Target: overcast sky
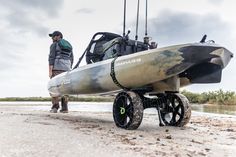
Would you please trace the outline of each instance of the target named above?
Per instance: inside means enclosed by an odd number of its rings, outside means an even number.
[[[49,0],[45,1],[41,0],[0,0],[0,55],[0,97],[27,96],[48,96],[47,83],[49,79],[48,74],[48,59],[49,47],[52,41],[47,35],[55,30],[59,30],[64,34],[64,38],[69,40],[74,48],[75,60],[76,62],[87,46],[93,34],[99,31],[107,31],[122,34],[123,12],[123,0],[101,0],[97,1],[93,0]],[[234,53],[236,50],[236,21],[235,17],[236,13],[235,4],[234,0],[156,0],[149,0],[148,19],[148,34],[155,41],[157,41],[160,47],[176,44],[198,42],[204,34],[208,34],[208,40],[213,39],[219,44],[225,47]],[[236,86],[234,83],[236,80],[236,62],[234,57],[223,72],[222,82],[218,84],[210,84],[206,85],[202,84],[189,86],[187,89],[193,92],[201,92],[221,89],[225,90],[236,91]],[[136,4],[137,0],[127,0],[127,29],[131,30],[131,38],[134,38],[136,13]],[[142,39],[144,32],[144,26],[145,0],[140,0],[140,13],[139,38]]]

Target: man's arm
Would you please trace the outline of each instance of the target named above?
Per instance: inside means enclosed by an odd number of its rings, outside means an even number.
[[[49,65],[49,78],[53,77],[52,76],[52,72],[53,66],[51,65]]]
[[[50,51],[48,60],[49,62],[49,76],[51,79],[52,75],[52,72],[55,60],[56,56],[56,43],[53,43],[50,47]]]

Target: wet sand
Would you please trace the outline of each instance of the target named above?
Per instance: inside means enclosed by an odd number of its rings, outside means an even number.
[[[144,113],[144,117],[141,126],[136,130],[124,130],[116,127],[113,121],[112,112],[86,112],[72,111],[68,114],[62,114],[60,113],[54,114],[41,110],[29,110],[30,106],[27,108],[23,108],[18,105],[0,105],[0,157],[40,157],[44,156],[61,157],[91,157],[95,156],[112,157],[127,157],[133,156],[138,157],[171,156],[175,157],[186,156],[192,157],[199,156],[210,156],[214,157],[229,156],[235,156],[236,152],[236,117],[232,116],[205,114],[193,112],[192,117],[189,124],[184,127],[159,127],[157,114]]]

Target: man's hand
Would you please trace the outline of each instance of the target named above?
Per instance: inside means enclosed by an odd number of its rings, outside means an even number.
[[[49,78],[53,77],[52,76],[52,71],[49,71]]]
[[[49,65],[49,78],[52,78],[52,72],[53,66]]]

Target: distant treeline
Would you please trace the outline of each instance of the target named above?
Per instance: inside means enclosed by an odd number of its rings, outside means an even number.
[[[193,93],[185,90],[181,92],[184,95],[188,98],[191,103],[205,104],[207,103],[211,104],[226,105],[236,105],[236,97],[235,92],[229,91],[224,91],[220,89],[220,90],[208,92],[204,92],[199,94],[200,93]]]
[[[70,101],[74,101],[89,102],[109,102],[114,100],[114,97],[110,96],[70,96],[69,99]],[[0,98],[0,101],[51,101],[51,98],[49,97],[9,97],[5,98]]]
[[[221,90],[207,92],[201,93],[193,93],[186,90],[183,90],[181,93],[187,97],[189,99],[190,103],[204,104],[209,103],[209,104],[228,105],[236,105],[236,97],[235,92],[227,91],[224,92],[224,91],[220,89]],[[71,101],[75,101],[94,102],[113,102],[114,100],[114,96],[88,96],[85,95],[81,96],[70,96],[69,100]],[[0,98],[0,101],[51,101],[51,98],[49,97],[10,97],[6,98]]]

